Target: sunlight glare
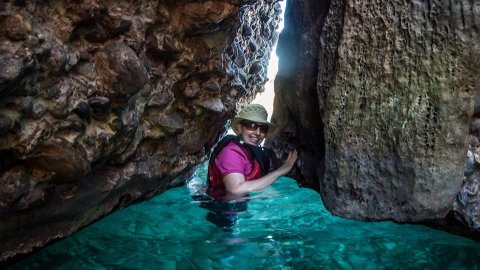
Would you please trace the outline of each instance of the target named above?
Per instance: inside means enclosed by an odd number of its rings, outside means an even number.
[[[257,95],[255,99],[251,102],[263,105],[266,109],[268,113],[268,120],[270,120],[273,110],[274,88],[274,80],[278,70],[278,57],[276,53],[276,43],[272,50],[268,67],[267,76],[268,80],[265,86],[265,91]],[[284,15],[286,3],[286,0],[280,2],[282,12],[281,12],[280,16],[280,20],[279,27],[276,31],[280,33],[284,27]]]

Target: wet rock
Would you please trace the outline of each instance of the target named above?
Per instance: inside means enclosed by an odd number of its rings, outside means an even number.
[[[467,150],[467,158],[465,162],[465,168],[464,173],[467,177],[471,175],[475,170],[476,163],[475,161],[475,157],[473,153],[469,150],[468,152]]]
[[[237,8],[233,5],[229,3],[222,2],[216,1],[207,1],[205,2],[194,2],[185,4],[181,10],[180,20],[181,26],[185,31],[189,31],[196,30],[203,24],[214,23],[220,22],[230,16],[238,12]]]
[[[22,62],[18,59],[14,59],[9,55],[4,54],[0,54],[0,66],[2,67],[0,70],[0,87],[3,83],[17,79],[21,74],[22,72],[24,67]],[[3,94],[3,88],[0,88],[2,91],[0,94]]]
[[[474,118],[470,124],[470,129],[469,133],[473,135],[478,138],[479,136],[480,138],[480,119],[478,118]]]
[[[45,170],[55,173],[55,181],[66,182],[79,180],[90,172],[91,168],[84,152],[80,149],[78,149],[67,141],[59,138],[55,138],[45,142],[37,149],[37,153],[31,158],[36,166]]]
[[[53,194],[53,187],[51,184],[43,182],[45,183],[40,183],[33,187],[26,196],[24,196],[18,204],[19,210],[30,210],[39,207],[47,202],[52,198]]]
[[[124,125],[124,126],[133,128],[137,127],[139,122],[139,118],[138,114],[134,111],[127,111],[122,114],[122,121]]]
[[[256,74],[261,72],[262,70],[263,72],[263,67],[261,63],[262,62],[257,61],[255,62],[253,62],[249,70],[249,74]]]
[[[472,4],[457,7],[454,11],[443,1],[434,1],[427,5],[415,2],[408,6],[408,12],[399,14],[401,3],[393,1],[370,2],[354,1],[313,1],[287,2],[285,31],[281,33],[277,51],[280,59],[279,70],[275,82],[275,106],[272,120],[278,127],[275,142],[282,149],[297,148],[301,153],[300,171],[296,176],[300,183],[318,190],[326,207],[335,215],[364,220],[392,220],[402,222],[419,222],[427,220],[443,220],[452,212],[464,179],[466,143],[474,93],[478,90],[478,64],[472,57],[480,55],[479,31],[474,25],[479,12],[471,12]],[[461,213],[475,225],[472,198],[466,190],[468,201],[461,195],[461,202],[467,209]],[[474,175],[471,155],[467,161],[469,180]],[[453,74],[447,72],[446,65],[460,72]],[[465,26],[450,21],[466,21]],[[471,228],[463,228],[464,233]]]
[[[54,44],[56,45],[48,51],[48,57],[45,61],[44,65],[45,65],[47,69],[54,73],[59,73],[64,71],[66,67],[68,60],[68,54],[64,47],[58,44]]]
[[[150,99],[147,106],[160,109],[164,109],[169,103],[173,101],[173,96],[170,92],[164,91],[150,97]]]
[[[236,64],[240,67],[244,67],[246,63],[246,60],[244,52],[239,48],[237,48],[235,60],[235,64]]]
[[[204,109],[204,110],[209,112],[220,113],[225,112],[225,107],[223,103],[220,99],[216,98],[212,98],[214,99],[200,100],[195,102],[195,104],[199,106]]]
[[[75,89],[74,83],[66,82],[61,84],[53,86],[49,95],[52,101],[49,107],[49,111],[51,115],[58,119],[66,118],[70,111],[70,103],[72,94]]]
[[[251,27],[252,26],[246,25],[245,25],[243,29],[243,34],[245,37],[249,37],[253,35],[253,31]]]
[[[217,78],[211,78],[206,82],[202,84],[202,88],[209,90],[211,92],[215,93],[219,93],[221,90],[219,83]]]
[[[134,51],[121,41],[117,41],[108,44],[105,49],[105,51],[95,54],[94,59],[96,71],[105,84],[108,88],[108,97],[119,99],[123,99],[128,98],[139,91],[147,82],[147,74],[144,66],[142,65]]]
[[[0,113],[0,134],[4,134],[8,132],[14,125],[14,120],[9,116],[5,113]]]
[[[185,88],[183,92],[185,97],[188,98],[192,98],[197,97],[200,93],[201,90],[197,82],[190,82],[192,83],[187,83]]]
[[[158,18],[160,23],[166,23],[170,21],[170,13],[167,8],[163,5],[160,4],[158,7],[157,14],[158,12]]]
[[[183,132],[184,128],[184,123],[182,118],[177,114],[173,113],[173,114],[166,115],[162,115],[155,119],[155,123],[162,127],[164,131],[168,134],[175,134]]]
[[[23,196],[27,195],[29,191],[29,169],[23,166],[18,165],[4,173],[0,177],[0,213],[1,209],[13,204],[19,200]]]
[[[233,75],[233,79],[231,82],[231,86],[234,87],[241,87],[246,85],[247,83],[247,78],[249,77],[246,72],[242,69],[235,70],[235,71]]]
[[[45,115],[47,109],[43,103],[38,101],[34,101],[31,112],[30,117],[34,119],[39,119],[43,116]]]
[[[148,42],[147,47],[152,54],[157,54],[157,56],[161,58],[166,58],[163,60],[177,60],[180,58],[182,51],[180,47],[180,43],[171,36],[159,35],[154,35],[153,33],[146,38]]]
[[[44,119],[28,123],[28,125],[24,125],[21,130],[19,134],[18,142],[13,148],[23,160],[31,156],[36,147],[45,141],[51,136],[52,126],[50,122]]]
[[[73,111],[74,112],[82,119],[87,120],[85,121],[90,122],[91,118],[91,109],[87,101],[80,101],[77,106]]]
[[[18,162],[16,158],[15,157],[13,152],[8,150],[0,150],[0,174],[2,174],[15,166]]]
[[[115,118],[109,123],[111,128],[111,129],[116,131],[118,133],[123,133],[124,131],[124,126],[122,120],[119,118]]]
[[[26,114],[27,115],[31,114],[33,105],[33,98],[31,97],[24,97],[26,98],[19,99],[19,104],[17,104],[17,107],[18,111],[22,112],[22,114]]]
[[[265,27],[262,33],[263,37],[267,38],[271,38],[273,33],[275,33],[275,30],[273,26],[269,27]]]
[[[0,21],[0,36],[4,36],[11,40],[16,41],[21,41],[27,38],[28,35],[31,34],[32,26],[30,21],[19,13],[14,15],[16,16],[3,17]]]
[[[85,62],[80,62],[77,66],[76,64],[75,70],[78,74],[87,78],[88,79],[95,79],[96,75],[96,71],[94,66],[92,63],[84,61]]]
[[[480,142],[477,136],[469,135],[469,145],[473,148],[477,148],[480,144]]]
[[[478,168],[474,168],[476,169],[480,168],[480,153],[476,152],[473,155],[475,164],[477,167]]]
[[[475,97],[474,104],[474,111],[473,116],[478,119],[480,116],[480,95],[476,95]]]
[[[108,113],[108,112],[110,108],[110,101],[108,97],[93,97],[88,100],[88,103],[95,113],[99,113],[104,114]]]
[[[253,51],[254,52],[258,50],[259,48],[259,47],[252,39],[249,44],[250,51]]]
[[[18,191],[0,212],[2,243],[0,262],[17,254],[29,252],[35,247],[44,245],[56,238],[65,237],[132,200],[141,200],[178,184],[189,169],[203,161],[205,155],[237,108],[263,89],[263,85],[255,84],[267,71],[262,69],[251,75],[248,70],[255,60],[266,66],[274,40],[254,33],[261,33],[261,17],[269,13],[268,28],[275,28],[280,20],[273,10],[279,6],[271,0],[249,1],[183,1],[89,1],[78,3],[61,0],[52,4],[40,1],[8,1],[0,7],[0,38],[6,42],[0,42],[0,134],[0,175],[17,166],[25,166],[30,170],[28,190],[17,186]],[[251,40],[256,45],[255,51],[248,45]]]
[[[79,57],[77,57],[77,55],[73,53],[68,53],[67,57],[67,61],[65,66],[65,70],[68,71],[78,63]]]
[[[94,26],[83,29],[85,39],[91,42],[104,42],[117,36],[128,31],[131,26],[131,22],[127,20],[118,19],[102,14],[97,18],[95,18],[96,22]]]
[[[147,116],[143,118],[142,126],[144,127],[144,131],[145,137],[152,139],[157,139],[164,138],[169,136],[178,134],[183,132],[184,128],[185,128],[183,119],[180,115],[176,113],[164,114],[160,114],[153,112]]]
[[[83,38],[89,42],[94,43],[100,43],[105,42],[129,31],[132,24],[130,20],[121,18],[110,13],[106,10],[106,7],[98,3],[83,3],[83,5],[77,6],[71,12],[74,18],[75,24],[74,22],[75,27],[71,32],[69,36],[70,40],[77,40]]]

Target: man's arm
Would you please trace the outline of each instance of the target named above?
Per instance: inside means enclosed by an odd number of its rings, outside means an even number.
[[[294,151],[290,152],[285,162],[281,167],[274,171],[256,180],[246,181],[244,175],[240,173],[231,173],[222,178],[227,192],[232,194],[239,195],[254,191],[260,190],[270,185],[274,182],[280,177],[287,174],[292,168],[296,161],[298,157],[298,153],[295,149]]]

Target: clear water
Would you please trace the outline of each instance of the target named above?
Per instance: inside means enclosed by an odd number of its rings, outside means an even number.
[[[88,227],[68,238],[49,247],[14,265],[12,269],[298,269],[480,269],[480,243],[422,226],[394,224],[390,222],[368,223],[349,220],[333,216],[326,211],[317,192],[297,186],[293,179],[281,178],[271,187],[262,192],[252,194],[247,211],[238,213],[237,224],[230,229],[220,229],[206,220],[207,209],[199,207],[199,201],[192,200],[192,196],[199,192],[206,175],[205,167],[201,167],[186,186],[172,189],[153,199],[117,212]]]

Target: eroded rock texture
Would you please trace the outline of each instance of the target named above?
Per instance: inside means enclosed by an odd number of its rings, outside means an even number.
[[[204,160],[206,153],[224,128],[225,121],[234,115],[237,105],[250,101],[266,82],[266,66],[271,48],[277,37],[276,28],[281,7],[273,0],[251,1],[236,0],[198,1],[96,1],[2,1],[0,7],[0,261],[43,245],[52,240],[64,237],[117,208],[148,197],[181,183],[190,169]]]
[[[453,217],[466,227],[468,227],[473,235],[480,239],[480,195],[479,191],[480,187],[480,107],[480,87],[478,82],[475,84],[477,96],[475,98],[474,113],[470,123],[469,144],[465,166],[465,171],[464,178],[461,189],[454,204],[454,208]],[[480,62],[477,60],[475,67],[480,73]],[[457,228],[453,228],[455,231]]]
[[[275,91],[274,108],[272,120],[279,128],[274,141],[269,143],[273,143],[275,150],[289,150],[293,148],[298,148],[302,156],[298,163],[302,173],[294,172],[296,178],[301,185],[310,187],[318,190],[318,179],[324,175],[324,129],[323,124],[319,117],[319,110],[317,86],[319,47],[319,40],[330,5],[330,1],[288,1],[285,13],[285,25],[280,37],[276,52],[279,56],[279,68],[275,80]]]
[[[326,207],[336,215],[365,220],[393,220],[401,222],[413,222],[442,219],[451,211],[462,185],[465,155],[467,151],[468,124],[473,110],[474,92],[479,92],[480,18],[480,1],[367,1],[355,0],[339,1],[293,0],[288,2],[286,13],[286,30],[279,39],[280,70],[275,82],[276,93],[274,119],[281,129],[273,143],[284,148],[297,147],[302,151],[300,168],[306,185],[315,186],[319,189]],[[470,224],[480,225],[477,210],[465,215],[476,215]]]

